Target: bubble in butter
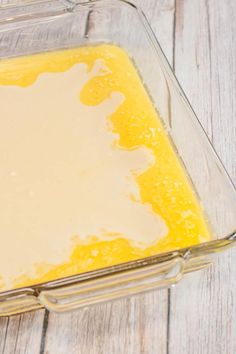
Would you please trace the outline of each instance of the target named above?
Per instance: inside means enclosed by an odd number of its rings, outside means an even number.
[[[133,64],[123,49],[113,45],[98,45],[4,60],[0,61],[0,99],[1,103],[0,136],[0,290],[11,289],[55,279],[195,244],[211,239],[198,201],[171,145],[160,120]]]

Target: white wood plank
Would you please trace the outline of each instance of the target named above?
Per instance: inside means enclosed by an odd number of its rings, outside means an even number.
[[[174,26],[175,4],[175,0],[157,0],[159,1],[153,0],[139,0],[135,2],[142,8],[142,9],[148,20],[151,25],[152,29],[156,36],[171,66],[172,66],[173,62],[173,32]]]
[[[4,352],[5,342],[7,334],[7,330],[8,324],[9,319],[7,318],[1,318],[0,321],[0,353],[2,354]]]
[[[236,52],[235,27],[236,5],[235,1],[229,1],[214,0],[210,1],[196,0],[177,0],[176,16],[175,65],[176,74],[184,88],[198,116],[205,127],[217,150],[235,181],[236,177],[236,162],[235,158],[236,140],[235,101],[236,89],[234,60]],[[232,250],[220,256],[215,265],[208,270],[190,275],[171,291],[170,306],[169,354],[183,353],[220,354],[234,354],[236,350],[236,264],[235,260],[236,252]]]
[[[8,318],[4,318],[0,319],[0,353],[5,354],[14,354],[12,353],[21,354],[36,354],[40,353],[40,347],[42,334],[44,311],[40,310],[41,311],[32,312],[22,315],[15,316]]]
[[[166,352],[166,314],[167,308],[166,295],[165,290],[127,299],[121,300],[87,309],[62,315],[50,314],[47,334],[45,346],[45,353],[50,354],[54,353],[61,354],[67,353],[74,354],[91,354],[150,353],[162,354]]]

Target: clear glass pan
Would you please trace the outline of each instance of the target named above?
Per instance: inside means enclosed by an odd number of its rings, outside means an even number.
[[[29,287],[6,292],[0,294],[0,316],[15,314],[44,307],[52,311],[61,312],[161,287],[169,286],[180,280],[184,273],[203,268],[212,261],[212,255],[236,244],[236,192],[229,178],[206,136],[172,71],[142,11],[133,4],[123,0],[97,0],[80,4],[70,1],[48,0],[50,1],[24,1],[2,5],[0,9],[0,58],[14,57],[27,54],[97,43],[115,43],[121,46],[133,57],[145,84],[173,142],[176,149],[194,185],[213,230],[214,241],[196,246],[114,266]]]

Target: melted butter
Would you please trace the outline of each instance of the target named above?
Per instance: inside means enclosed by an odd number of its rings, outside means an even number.
[[[98,268],[209,240],[209,234],[200,207],[174,152],[159,119],[130,59],[121,48],[109,45],[95,46],[6,60],[0,63],[0,86],[1,116],[6,118],[0,120],[0,191],[1,195],[0,204],[0,272],[3,289],[27,285]]]

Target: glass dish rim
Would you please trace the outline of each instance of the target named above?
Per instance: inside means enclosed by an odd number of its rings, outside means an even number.
[[[26,293],[32,291],[38,296],[41,291],[57,289],[66,286],[74,285],[81,282],[92,279],[96,279],[121,273],[131,270],[141,268],[150,265],[154,265],[173,260],[174,258],[179,257],[188,260],[220,252],[226,249],[236,245],[236,224],[235,231],[219,239],[210,241],[171,251],[111,266],[91,271],[63,277],[53,280],[13,289],[0,292],[0,302],[10,296]],[[145,15],[140,6],[129,0],[118,0],[115,2],[112,0],[92,0],[79,3],[69,0],[28,0],[30,1],[17,3],[0,5],[0,11],[5,10],[38,5],[48,3],[56,3],[62,5],[61,13],[65,13],[66,8],[69,12],[85,7],[90,8],[95,4],[104,4],[108,3],[112,6],[127,5],[133,8],[138,15],[140,21],[157,56],[159,56],[166,71],[181,96],[183,102],[187,107],[191,120],[199,126],[212,153],[218,162],[228,182],[231,186],[233,193],[236,193],[236,189],[232,181],[221,160],[210,141],[203,127],[193,109],[170,65]],[[60,10],[47,12],[47,9],[43,14],[46,17],[60,14]],[[23,16],[23,21],[32,20],[31,13]],[[43,12],[37,13],[36,10],[34,19],[40,18]],[[12,22],[16,22],[21,21],[21,17],[11,18]],[[4,19],[0,21],[0,33],[1,31],[1,24],[5,23]]]

